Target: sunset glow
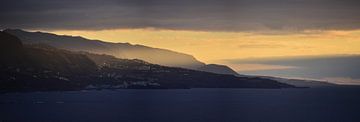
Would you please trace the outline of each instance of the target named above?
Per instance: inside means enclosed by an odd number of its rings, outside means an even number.
[[[272,33],[248,32],[216,32],[194,31],[167,30],[149,29],[114,29],[112,30],[90,31],[70,31],[64,30],[50,31],[50,32],[63,35],[73,35],[82,36],[86,38],[102,40],[112,42],[128,42],[132,44],[139,44],[159,48],[164,48],[193,55],[198,59],[207,63],[218,63],[225,59],[237,59],[282,56],[326,55],[343,54],[360,54],[360,30],[325,31],[315,30],[299,32],[294,32],[282,34]]]

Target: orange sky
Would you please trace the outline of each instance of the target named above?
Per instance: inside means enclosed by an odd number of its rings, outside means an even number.
[[[79,36],[87,38],[113,42],[128,42],[134,44],[140,44],[153,47],[168,49],[193,55],[194,56],[201,61],[208,63],[222,63],[221,59],[236,59],[262,57],[283,56],[314,55],[350,54],[360,54],[360,30],[338,31],[323,31],[315,30],[293,33],[284,33],[234,32],[213,32],[191,31],[168,30],[148,29],[113,29],[111,30],[89,31],[80,30],[76,31],[59,30],[57,31],[49,31],[52,33]]]

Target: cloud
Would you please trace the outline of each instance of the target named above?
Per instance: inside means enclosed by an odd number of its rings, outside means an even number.
[[[285,46],[286,45],[276,44],[258,44],[254,43],[256,44],[242,44],[238,46],[240,49],[253,49],[256,48],[254,49],[259,48],[280,48]]]
[[[258,75],[273,76],[289,78],[306,79],[310,79],[330,82],[331,83],[347,85],[360,85],[360,71],[358,68],[360,65],[360,55],[344,55],[342,56],[338,55],[335,56],[326,56],[294,57],[268,58],[255,59],[247,60],[234,60],[230,61],[230,66],[240,66],[245,65],[245,67],[247,63],[261,63],[250,67],[254,67],[253,70],[238,70],[238,72],[243,74]]]
[[[228,64],[250,64],[248,63],[267,65],[271,65],[287,67],[295,67],[297,68],[278,69],[264,70],[242,71],[239,73],[258,75],[278,76],[283,77],[297,77],[318,79],[331,78],[343,78],[356,79],[360,79],[360,69],[357,67],[360,67],[360,55],[335,55],[331,56],[323,56],[291,57],[266,58],[249,59],[241,60],[227,60]]]
[[[360,28],[360,1],[356,0],[272,0],[181,0],[60,0],[3,0],[0,6],[0,28],[50,29],[54,30],[63,29],[74,29],[79,30],[125,28],[155,28],[164,29],[187,30],[218,31],[260,31],[283,30],[299,31],[311,29],[338,29],[347,30]]]

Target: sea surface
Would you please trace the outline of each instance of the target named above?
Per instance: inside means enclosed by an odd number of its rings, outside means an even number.
[[[150,121],[155,122],[209,122],[213,121],[218,122],[318,122],[360,122],[360,87],[346,87],[342,88],[328,88],[276,89],[179,89],[157,90],[152,89],[110,90],[78,91],[56,92],[9,93],[0,94],[0,122],[104,122],[146,122]]]

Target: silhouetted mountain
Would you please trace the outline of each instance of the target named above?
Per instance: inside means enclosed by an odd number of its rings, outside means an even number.
[[[0,65],[6,65],[14,63],[19,63],[19,62],[23,56],[24,55],[20,55],[23,53],[22,43],[18,40],[18,38],[12,35],[5,33],[1,32],[0,35],[0,56],[1,54],[0,59],[1,64]]]
[[[118,58],[135,59],[140,59],[151,63],[158,64],[166,66],[179,67],[192,69],[196,69],[200,67],[205,65],[205,64],[195,59],[193,56],[168,50],[163,49],[153,48],[141,45],[134,45],[127,43],[114,43],[106,42],[98,40],[91,40],[80,37],[66,36],[57,35],[48,33],[38,32],[29,32],[21,30],[15,29],[7,29],[3,31],[16,36],[26,44],[36,44],[40,43],[47,44],[53,46],[57,48],[69,50],[74,51],[83,51],[100,54],[105,54],[112,55]]]
[[[278,84],[278,82],[270,80],[265,78],[249,77],[237,77],[233,75],[225,75],[212,73],[180,68],[170,67],[163,66],[149,63],[139,60],[135,59],[131,60],[127,59],[119,59],[112,56],[107,55],[93,54],[84,52],[82,53],[86,55],[91,59],[95,61],[101,69],[103,76],[114,78],[127,79],[131,79],[141,83],[157,83],[168,88],[177,88],[181,87],[186,88],[271,88],[292,87],[286,84]]]
[[[201,67],[198,68],[198,70],[202,71],[215,73],[220,74],[228,74],[232,75],[239,76],[239,74],[227,66],[223,65],[215,64],[208,64],[206,65],[205,65]]]
[[[55,49],[57,48],[45,48],[41,46],[23,46],[20,40],[16,37],[1,31],[0,40],[1,38],[1,59],[2,65],[4,65],[3,61],[9,61],[8,66],[10,65],[22,67],[40,68],[47,69],[59,72],[76,73],[72,71],[80,72],[94,70],[97,68],[95,63],[92,62],[87,56],[70,52],[70,51]],[[8,57],[10,53],[12,57]]]
[[[80,37],[68,36],[57,35],[49,33],[37,32],[29,32],[17,29],[7,29],[3,31],[12,34],[18,37],[26,44],[45,44],[53,46],[57,48],[69,50],[74,51],[84,51],[92,53],[112,55],[118,58],[133,59],[140,59],[152,63],[166,66],[186,68],[215,73],[224,74],[239,75],[228,67],[223,65],[208,65],[195,59],[193,56],[168,50],[156,48],[153,48],[141,45],[134,45],[127,43],[111,43],[98,40],[92,40]]]
[[[1,32],[0,36],[1,46],[10,48],[2,48],[0,71],[0,90],[11,90],[15,91],[24,90],[28,91],[51,90],[75,90],[97,88],[281,88],[294,87],[289,85],[265,78],[249,77],[238,77],[231,75],[224,75],[186,69],[169,67],[148,63],[144,61],[135,59],[118,59],[113,56],[87,53],[88,52],[72,52],[55,48],[50,46],[38,45],[22,45],[19,39],[4,32]],[[15,50],[10,57],[8,54]]]
[[[90,59],[85,55],[78,54],[63,50],[59,50],[54,48],[40,48],[37,46],[23,46],[18,38],[4,32],[0,32],[1,51],[0,56],[0,90],[14,90],[12,89],[30,90],[36,89],[37,90],[59,90],[79,88],[81,87],[80,81],[92,80],[88,76],[94,75],[97,69],[97,65]]]
[[[0,44],[1,49],[0,47],[1,52],[6,51],[19,51],[22,47],[23,46],[20,40],[15,36],[2,32],[0,34],[1,39]]]

